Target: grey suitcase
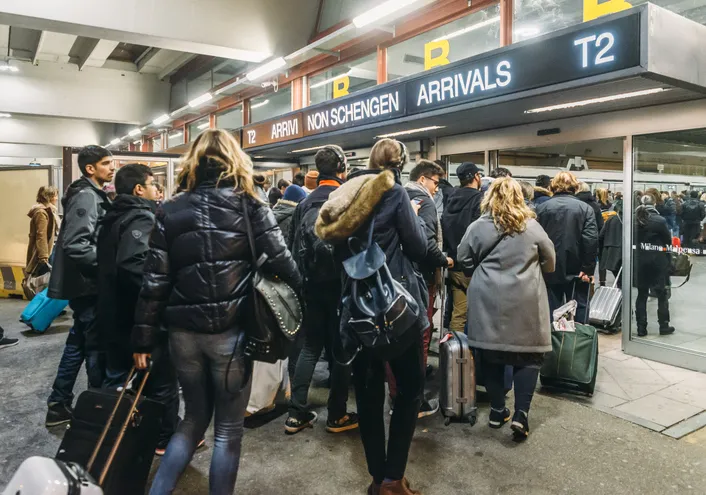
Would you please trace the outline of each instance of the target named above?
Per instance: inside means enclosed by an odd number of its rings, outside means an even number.
[[[603,286],[598,288],[590,302],[589,323],[607,329],[611,329],[615,324],[619,316],[622,304],[622,289],[617,288],[617,284],[622,272],[621,268],[612,287]]]
[[[459,332],[449,332],[441,339],[439,352],[440,356],[441,385],[440,396],[440,408],[445,419],[445,423],[448,427],[452,419],[467,422],[472,426],[477,422],[475,364],[472,351],[468,344],[467,336]]]

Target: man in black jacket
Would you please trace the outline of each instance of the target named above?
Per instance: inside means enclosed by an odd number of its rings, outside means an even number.
[[[456,263],[456,257],[457,247],[471,223],[480,217],[480,206],[483,195],[480,191],[482,175],[482,170],[474,163],[466,162],[459,166],[456,173],[460,181],[461,187],[455,191],[445,208],[441,221],[446,252],[453,261],[453,266],[449,272],[449,279],[453,302],[453,308],[450,326],[450,330],[463,332],[467,316],[467,291],[470,280]]]
[[[572,173],[563,171],[558,173],[551,183],[552,198],[539,205],[536,210],[538,220],[554,244],[556,255],[556,271],[544,275],[547,286],[551,313],[573,298],[577,303],[576,322],[587,323],[589,311],[589,294],[591,277],[595,271],[598,248],[598,233],[595,213],[592,208],[575,196],[580,184]]]
[[[56,426],[70,421],[72,415],[73,387],[82,364],[85,358],[89,387],[101,387],[103,378],[102,356],[98,353],[95,326],[95,317],[98,291],[96,278],[98,269],[96,244],[99,222],[109,206],[107,195],[101,188],[112,180],[115,169],[111,153],[100,146],[87,146],[81,150],[78,156],[78,166],[83,176],[68,187],[63,199],[64,218],[56,245],[54,262],[47,295],[52,298],[69,300],[69,304],[73,312],[74,324],[68,336],[48,402],[46,426]]]
[[[446,179],[446,173],[443,161],[439,160],[435,160],[434,163],[443,171],[439,178],[438,190],[434,198],[439,217],[443,216],[443,211],[456,188]]]
[[[699,201],[699,191],[691,191],[688,198],[682,203],[682,215],[683,229],[684,245],[689,246],[693,245],[695,240],[699,235],[701,229],[700,226],[701,221],[706,217],[706,209],[703,203]]]
[[[334,258],[333,247],[315,236],[315,224],[321,207],[328,199],[330,194],[342,184],[346,174],[347,163],[342,148],[331,145],[319,150],[314,157],[318,173],[317,186],[306,199],[297,206],[292,217],[288,239],[288,246],[304,280],[304,295],[306,310],[302,331],[304,341],[300,354],[296,350],[290,355],[291,399],[288,418],[285,423],[285,432],[292,434],[313,426],[317,418],[316,413],[308,410],[307,402],[309,389],[315,368],[325,346],[332,352],[333,335],[339,331],[340,322],[338,311],[341,295],[341,278],[340,265]],[[357,413],[347,413],[348,389],[350,381],[350,367],[340,365],[332,358],[331,373],[331,384],[328,402],[328,418],[326,424],[327,431],[334,433],[342,432],[359,427]]]

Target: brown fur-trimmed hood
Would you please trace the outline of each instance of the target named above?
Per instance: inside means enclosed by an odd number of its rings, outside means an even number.
[[[550,190],[538,186],[534,186],[535,196],[538,195],[547,196],[552,198],[553,194]]]
[[[392,171],[387,170],[377,174],[369,174],[361,175],[350,180],[331,193],[328,201],[322,206],[316,222],[316,234],[321,239],[330,242],[339,242],[345,240],[354,234],[366,221],[382,198],[384,194],[393,188],[395,184],[395,177]]]

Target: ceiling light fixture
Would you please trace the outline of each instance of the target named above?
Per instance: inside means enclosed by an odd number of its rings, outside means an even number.
[[[180,132],[175,133],[168,136],[169,139],[171,139],[179,137],[183,135],[183,132],[180,131]]]
[[[168,114],[164,114],[157,118],[153,121],[153,125],[158,126],[165,123],[169,120],[170,120],[170,115]]]
[[[203,130],[210,126],[208,122],[206,122],[197,126],[198,131],[199,130]]]
[[[376,135],[376,139],[381,138],[390,138],[394,137],[407,135],[416,133],[445,128],[447,126],[429,126],[425,127],[396,132],[386,134],[377,136]]]
[[[13,116],[9,113],[0,113],[0,118],[10,118]]]
[[[250,106],[251,110],[254,109],[259,108],[268,104],[269,103],[269,99],[267,99],[259,103]]]
[[[121,141],[121,139],[119,138],[115,138],[109,143],[112,145],[116,145],[120,143]]]
[[[214,97],[211,93],[206,93],[203,95],[199,96],[199,97],[192,100],[188,103],[189,107],[194,108],[200,105],[209,101]]]
[[[287,63],[283,57],[279,57],[268,62],[246,74],[246,78],[250,81],[254,81],[283,67],[286,66]]]
[[[7,65],[4,65],[0,66],[0,71],[18,72],[19,70],[19,68],[14,66]]]
[[[319,146],[301,149],[293,150],[288,153],[301,153],[305,152],[318,150],[323,148],[330,147],[327,145],[321,145],[323,146]]]
[[[133,137],[138,135],[141,134],[141,129],[139,128],[132,129],[134,130],[129,131],[128,135]]]
[[[532,114],[581,107],[589,105],[603,103],[620,100],[636,97],[645,96],[670,90],[668,88],[655,88],[650,89],[614,95],[589,99],[544,107],[537,108],[523,111],[526,114]]]
[[[348,71],[344,73],[324,80],[311,85],[310,84],[310,89],[314,89],[319,87],[324,86],[350,74],[351,74],[352,70],[353,69],[349,69]]]
[[[386,17],[420,0],[388,0],[360,15],[353,19],[353,23],[357,28],[361,28]]]
[[[172,117],[172,118],[181,113],[189,109],[190,108],[188,104],[184,106],[172,112],[171,111],[170,117]]]
[[[435,42],[443,40],[449,40],[468,33],[482,28],[491,25],[500,21],[500,16],[496,16],[478,23],[442,36],[431,41]]]

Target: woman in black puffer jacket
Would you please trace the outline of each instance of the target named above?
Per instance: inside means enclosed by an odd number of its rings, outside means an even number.
[[[189,169],[184,192],[165,202],[157,214],[157,221],[150,239],[150,250],[145,264],[143,284],[136,310],[133,344],[137,367],[143,367],[162,327],[168,329],[172,359],[177,370],[186,406],[185,416],[169,444],[150,491],[154,495],[171,493],[203,436],[215,411],[215,436],[210,473],[210,494],[232,494],[235,485],[240,455],[244,416],[250,393],[250,381],[243,383],[249,363],[241,358],[233,359],[228,372],[228,391],[225,384],[231,354],[242,330],[240,324],[241,304],[249,291],[248,277],[252,260],[240,198],[246,196],[258,255],[264,252],[268,258],[263,267],[299,291],[301,278],[271,211],[259,198],[254,188],[251,161],[229,133],[216,129],[204,131],[195,141],[186,156],[184,165]]]

